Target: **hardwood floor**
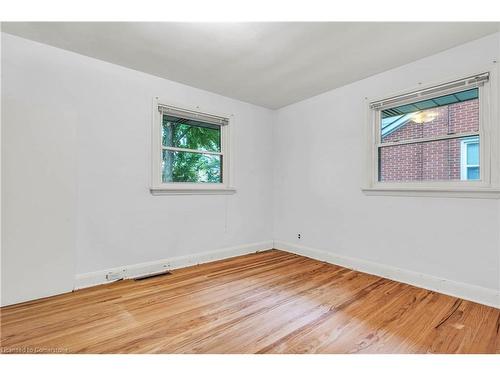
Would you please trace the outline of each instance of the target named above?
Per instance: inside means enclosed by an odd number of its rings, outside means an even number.
[[[435,353],[500,353],[500,310],[482,305],[280,251],[274,250],[172,271],[170,275],[138,281],[128,280],[8,307],[1,309],[1,352],[124,353]]]

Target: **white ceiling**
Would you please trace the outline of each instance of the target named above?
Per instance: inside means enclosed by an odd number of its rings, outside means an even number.
[[[145,23],[139,22],[117,23],[103,22],[60,23],[47,22],[43,23],[2,23],[3,31],[172,80],[273,109],[281,107],[366,77],[410,62],[500,30],[499,23],[217,23]]]

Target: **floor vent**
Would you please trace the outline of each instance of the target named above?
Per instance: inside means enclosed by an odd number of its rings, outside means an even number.
[[[135,281],[139,281],[156,277],[167,275],[171,275],[171,272],[169,271],[161,271],[163,272],[154,273],[146,275],[141,276],[134,278]]]

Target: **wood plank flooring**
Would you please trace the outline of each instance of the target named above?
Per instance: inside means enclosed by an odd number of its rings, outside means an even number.
[[[138,281],[128,280],[7,307],[1,309],[1,352],[6,353],[306,353],[500,353],[500,310],[482,305],[280,251],[272,250],[173,271],[170,275]]]

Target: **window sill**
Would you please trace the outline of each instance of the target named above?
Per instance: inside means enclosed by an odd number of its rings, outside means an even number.
[[[478,188],[474,187],[464,188],[420,187],[388,187],[379,186],[375,187],[365,188],[360,189],[367,195],[372,196],[399,196],[422,197],[434,197],[457,198],[469,198],[492,199],[500,199],[500,188]]]
[[[236,189],[231,187],[179,187],[171,186],[173,187],[165,186],[160,187],[151,187],[150,190],[151,194],[156,196],[167,195],[223,195],[232,194],[236,193]]]

